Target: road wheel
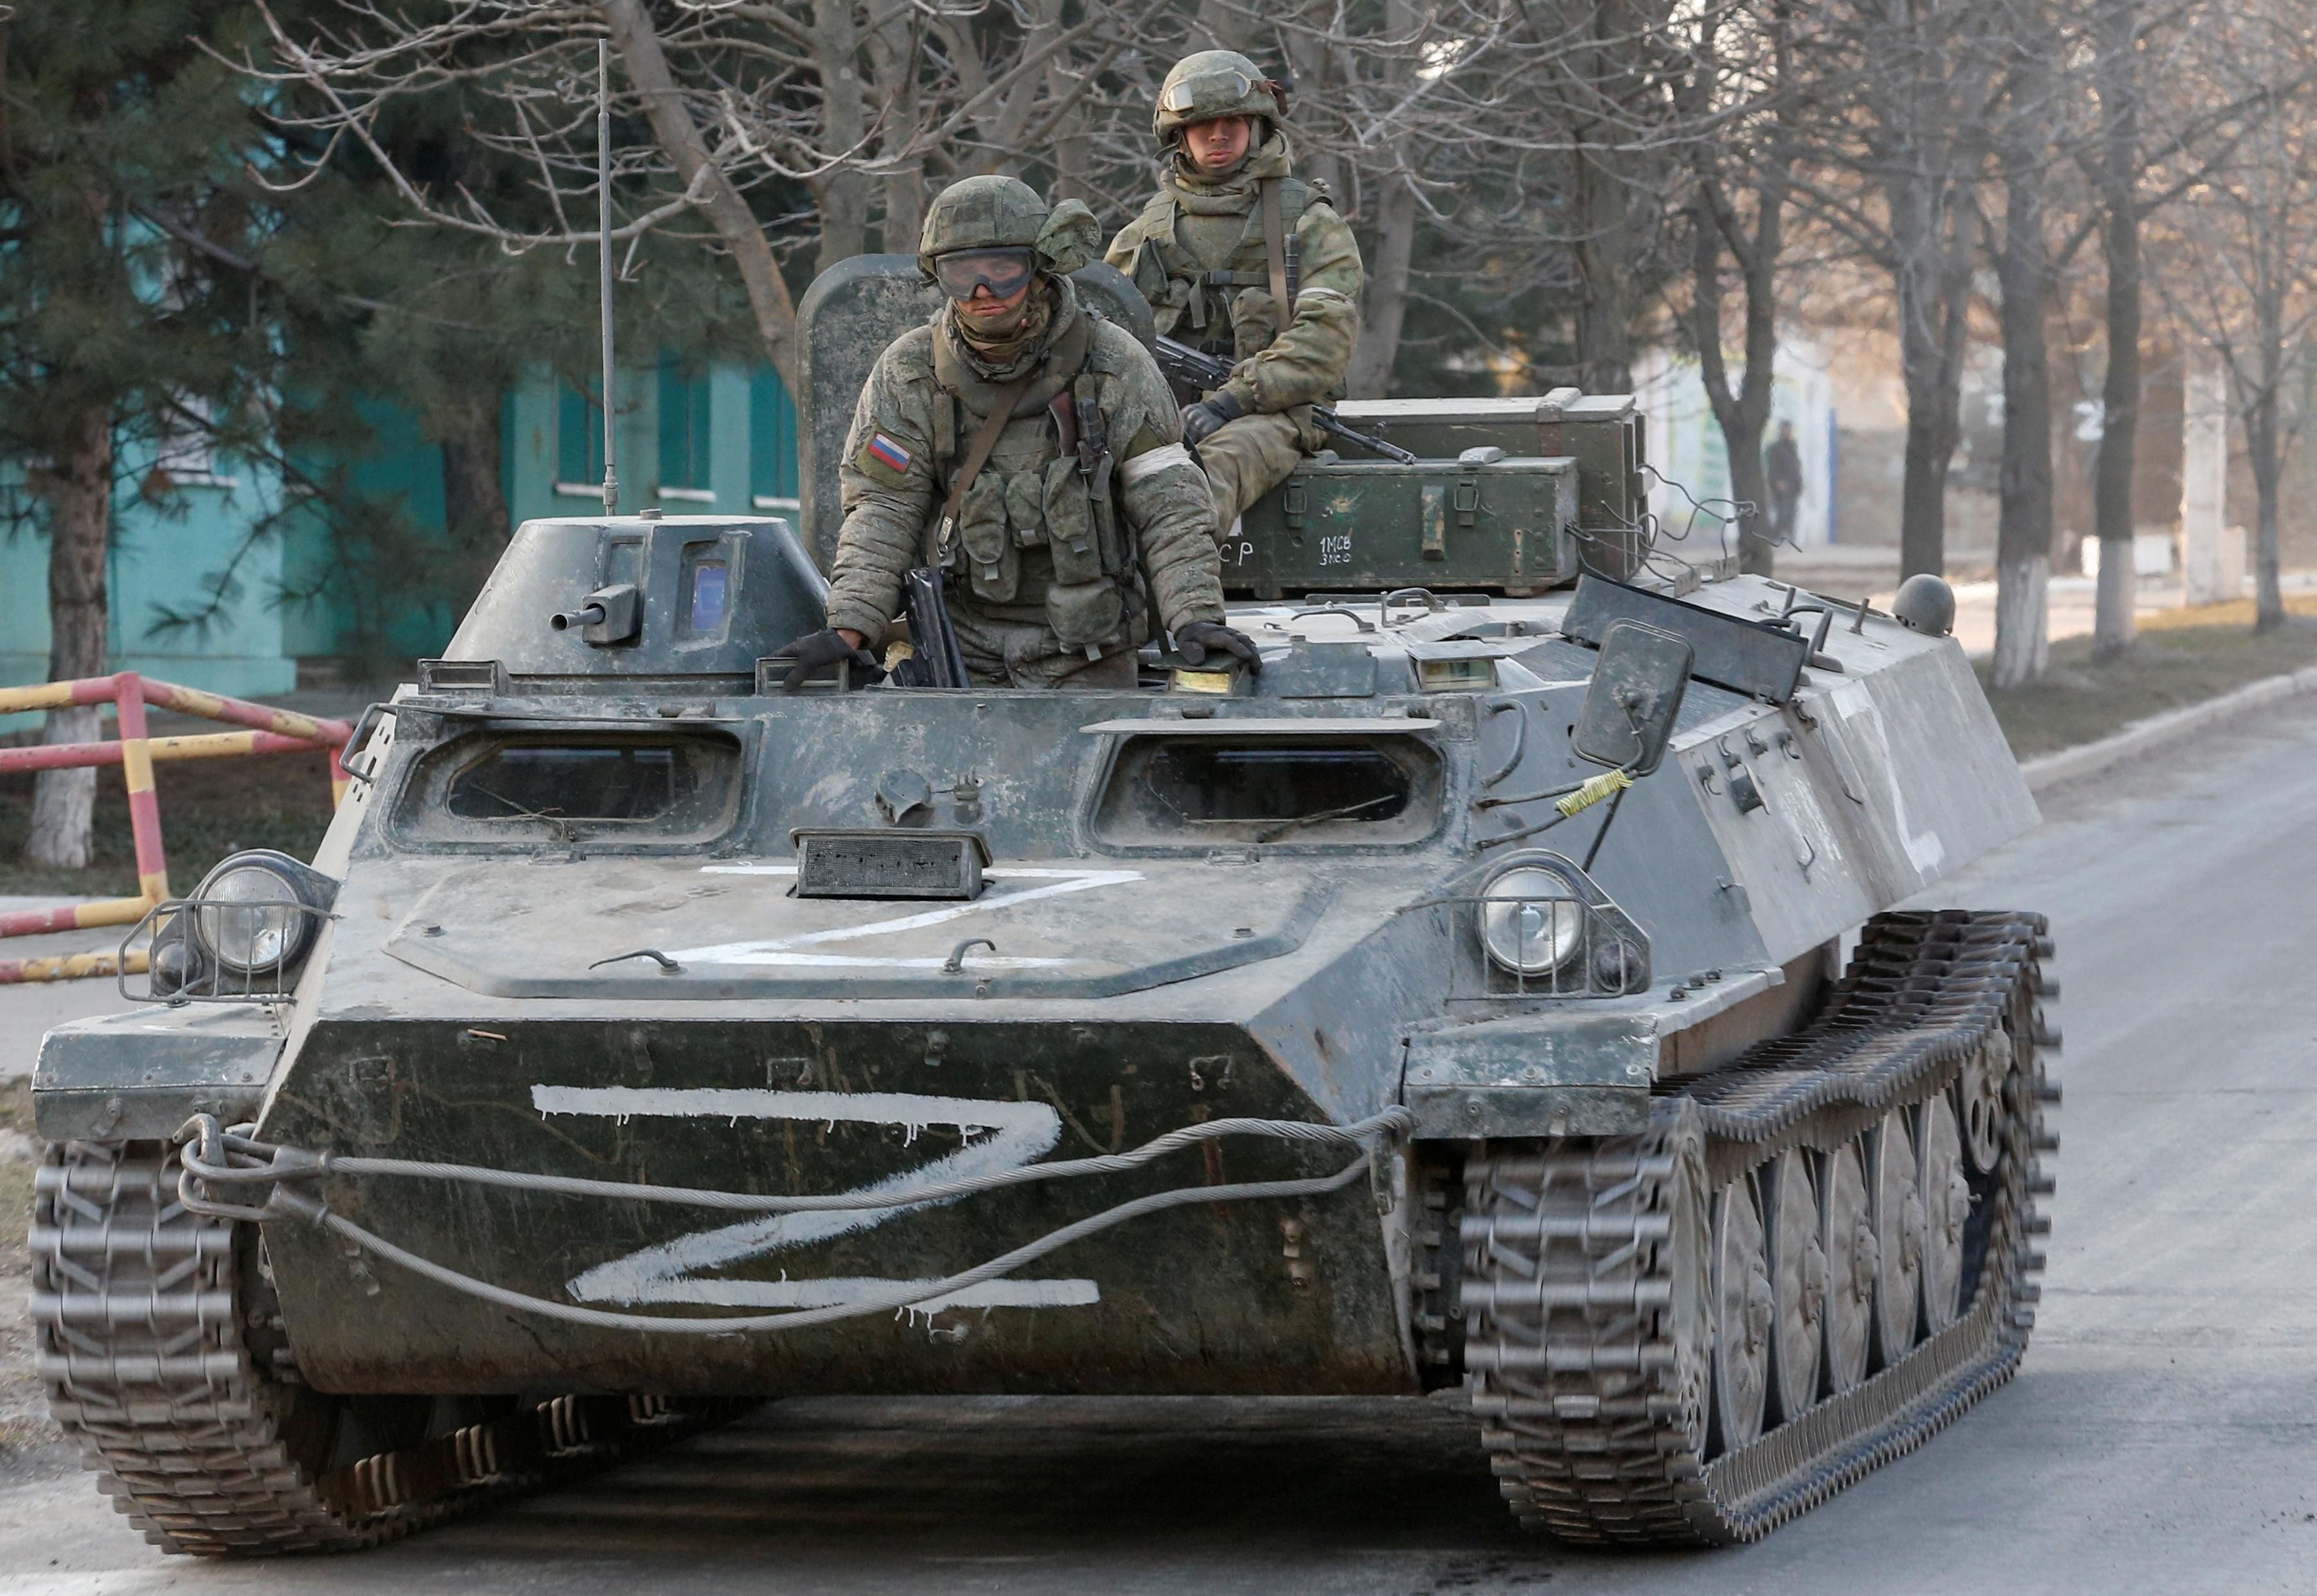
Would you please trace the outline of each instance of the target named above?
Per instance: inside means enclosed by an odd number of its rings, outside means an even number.
[[[1871,1310],[1879,1260],[1860,1140],[1854,1138],[1836,1149],[1826,1161],[1824,1248],[1828,1272],[1826,1316],[1827,1385],[1831,1393],[1841,1393],[1857,1385],[1866,1373],[1872,1327]]]
[[[1714,1203],[1713,1287],[1715,1318],[1713,1328],[1712,1450],[1718,1455],[1749,1444],[1762,1433],[1768,1392],[1773,1301],[1767,1239],[1753,1177],[1743,1174],[1721,1191]]]

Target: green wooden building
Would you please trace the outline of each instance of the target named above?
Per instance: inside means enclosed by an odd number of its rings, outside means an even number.
[[[109,570],[113,666],[242,697],[287,694],[306,679],[330,678],[357,630],[353,602],[344,594],[307,599],[340,551],[322,516],[290,515],[264,537],[251,532],[281,511],[284,488],[277,472],[242,461],[183,449],[148,460],[125,460]],[[797,417],[792,399],[770,365],[689,365],[669,357],[654,367],[622,372],[618,398],[621,508],[793,515],[797,498]],[[603,470],[601,413],[594,394],[542,373],[503,399],[502,484],[513,521],[598,511]],[[369,496],[398,503],[421,536],[444,534],[442,455],[407,411],[381,403],[371,407],[372,446],[345,466],[353,485]],[[49,648],[45,536],[29,529],[0,537],[0,686],[45,679]],[[471,596],[448,573],[443,582],[395,601],[392,614],[360,617],[405,659],[439,652]],[[198,607],[211,612],[198,627],[168,622]],[[0,732],[27,730],[31,717],[0,718]]]

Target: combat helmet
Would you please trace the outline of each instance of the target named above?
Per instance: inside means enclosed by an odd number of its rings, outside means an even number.
[[[1184,127],[1230,116],[1248,116],[1270,124],[1285,116],[1287,86],[1270,78],[1248,57],[1230,50],[1206,50],[1185,58],[1170,70],[1160,87],[1153,121],[1154,130],[1162,147],[1175,143]]]
[[[929,205],[921,231],[917,265],[928,282],[934,279],[934,257],[956,251],[1022,247],[1035,248],[1042,270],[1064,275],[1088,264],[1099,253],[1099,227],[1083,202],[1069,199],[1052,207],[1026,184],[1009,176],[991,175],[966,178],[945,188]]]

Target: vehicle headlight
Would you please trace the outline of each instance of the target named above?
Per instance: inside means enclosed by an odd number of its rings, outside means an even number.
[[[1536,866],[1517,866],[1497,876],[1483,890],[1481,901],[1481,939],[1490,958],[1508,973],[1522,976],[1547,975],[1561,969],[1577,953],[1582,942],[1585,910],[1573,883],[1554,871]]]
[[[327,902],[314,888],[315,872],[270,850],[234,855],[214,869],[197,890],[192,928],[204,952],[221,967],[243,975],[279,973],[304,956],[315,939],[322,910]]]

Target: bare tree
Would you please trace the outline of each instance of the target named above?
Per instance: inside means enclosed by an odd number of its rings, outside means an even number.
[[[2278,537],[2284,451],[2309,417],[2295,394],[2306,390],[2312,332],[2317,332],[2317,41],[2296,0],[2239,0],[2208,17],[2184,52],[2193,69],[2187,76],[2210,102],[2236,108],[2236,117],[2223,129],[2227,154],[2199,172],[2201,179],[2169,214],[2156,238],[2160,291],[2173,318],[2217,353],[2230,375],[2257,495],[2257,629],[2268,630],[2286,622],[2280,581]]]
[[[1970,0],[1876,0],[1859,8],[1871,56],[1860,78],[1866,110],[1864,168],[1878,184],[1884,207],[1883,258],[1895,284],[1902,373],[1909,407],[1901,502],[1901,575],[1941,571],[1945,565],[1945,493],[1948,469],[1960,438],[1960,386],[1969,327],[1978,214],[1972,194],[1983,153],[1978,142],[1990,74],[1984,52],[1985,10]]]
[[[1706,393],[1726,445],[1732,498],[1740,504],[1740,569],[1767,576],[1773,569],[1773,545],[1763,526],[1762,507],[1769,502],[1763,444],[1772,405],[1785,221],[1800,139],[1792,114],[1798,94],[1798,52],[1810,43],[1796,37],[1794,10],[1782,0],[1729,11],[1709,8],[1696,16],[1692,70],[1682,97],[1693,184],[1689,224],[1693,252],[1689,327]],[[1723,347],[1725,251],[1742,294],[1742,366],[1733,385]]]
[[[2142,382],[2141,351],[2143,288],[2139,231],[2144,214],[2140,185],[2144,166],[2142,118],[2145,81],[2142,61],[2143,0],[2096,0],[2092,12],[2099,133],[2084,160],[2097,187],[2100,240],[2106,270],[2105,319],[2107,364],[2102,393],[2101,435],[2094,470],[2095,530],[2101,544],[2093,648],[2096,658],[2110,658],[2129,649],[2135,638],[2133,479]]]
[[[1998,689],[2025,686],[2044,675],[2049,658],[2048,587],[2054,489],[2051,439],[2051,389],[2045,327],[2053,272],[2048,232],[2047,189],[2062,104],[2061,33],[2049,0],[2011,0],[2004,42],[2010,88],[1991,142],[2004,198],[2001,225],[1991,243],[1999,292],[2004,411],[1998,536],[1996,637],[1990,682]]]
[[[1991,0],[1832,0],[1817,12],[1818,48],[1833,59],[1820,73],[1828,89],[1815,103],[1809,157],[1797,165],[1795,196],[1813,233],[1889,277],[1908,408],[1900,520],[1902,576],[1944,568],[1946,475],[1960,438],[1960,390],[1973,305],[1980,214],[1976,195],[1987,157],[1987,128],[2002,90],[1990,36],[1997,22]]]
[[[463,0],[416,14],[371,0],[344,0],[329,26],[287,27],[268,10],[276,58],[246,68],[299,94],[274,112],[281,122],[362,150],[391,176],[417,222],[488,237],[512,251],[595,244],[591,72],[595,40],[609,39],[625,73],[614,179],[631,203],[612,240],[631,246],[653,229],[690,228],[703,245],[729,257],[745,288],[766,354],[790,381],[797,378],[795,300],[781,256],[810,245],[818,270],[865,247],[872,193],[881,199],[886,247],[912,249],[929,175],[1015,168],[1049,148],[1064,122],[1103,87],[1165,0],[1066,9],[1062,0],[1029,0],[1007,8],[953,8],[924,0]],[[470,128],[476,139],[532,163],[556,227],[518,227],[467,193],[434,193],[401,169],[376,134],[376,120],[397,100],[462,84],[497,110]]]

